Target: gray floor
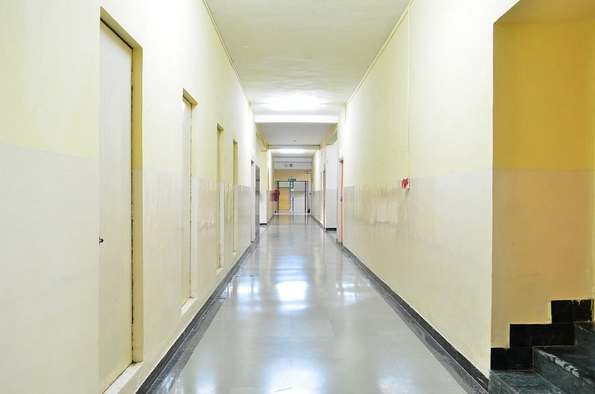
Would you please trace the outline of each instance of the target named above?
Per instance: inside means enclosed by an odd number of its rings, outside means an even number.
[[[245,260],[215,310],[206,318],[207,326],[195,334],[153,391],[160,393],[219,393],[224,394],[285,393],[465,393],[458,383],[386,302],[362,272],[353,265],[331,237],[309,218],[302,216],[280,216],[262,233],[259,245]]]

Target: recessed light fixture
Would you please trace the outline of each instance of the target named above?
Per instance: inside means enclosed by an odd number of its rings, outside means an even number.
[[[278,149],[277,152],[281,154],[296,155],[303,154],[307,153],[305,149],[297,148],[281,148],[283,149]]]
[[[294,95],[276,97],[264,103],[263,106],[274,111],[304,111],[320,109],[324,104],[319,98],[311,95],[301,94],[292,94]]]

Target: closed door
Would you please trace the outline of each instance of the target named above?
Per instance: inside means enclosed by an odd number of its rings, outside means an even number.
[[[100,109],[99,131],[100,207],[100,225],[99,308],[100,312],[99,333],[99,366],[101,389],[105,390],[132,362],[132,263],[131,205],[132,197],[131,172],[131,96],[132,50],[118,36],[102,23],[100,34]]]
[[[338,239],[340,243],[343,243],[344,229],[344,191],[343,164],[343,160],[339,160],[339,213],[338,217],[339,221],[339,230]]]
[[[225,235],[224,231],[225,209],[225,192],[223,182],[223,170],[224,156],[223,154],[224,130],[218,126],[217,129],[217,188],[218,192],[217,201],[217,221],[218,243],[218,250],[217,269],[221,269],[223,267],[224,259],[224,243]]]
[[[192,182],[191,178],[192,156],[192,104],[183,98],[183,117],[181,134],[182,150],[182,189],[181,193],[182,197],[181,206],[182,215],[181,219],[182,225],[182,235],[181,288],[182,292],[181,297],[182,304],[186,302],[191,296],[191,236],[192,226],[191,222],[192,214]]]
[[[261,200],[260,193],[260,170],[259,166],[255,166],[255,209],[254,207],[255,213],[255,218],[254,216],[255,221],[254,225],[255,231],[255,235],[254,240],[258,242],[260,230],[260,198]]]

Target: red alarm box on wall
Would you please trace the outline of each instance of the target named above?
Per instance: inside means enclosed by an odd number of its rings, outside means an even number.
[[[280,191],[277,189],[276,189],[271,192],[271,197],[272,201],[277,202],[279,201]]]
[[[406,190],[410,189],[411,185],[410,179],[409,177],[405,177],[401,179],[401,188],[405,190]]]

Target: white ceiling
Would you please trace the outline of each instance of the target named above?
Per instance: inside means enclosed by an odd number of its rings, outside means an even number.
[[[349,97],[386,39],[405,8],[409,0],[207,0],[215,22],[229,51],[256,116],[281,114],[328,115],[338,115],[341,107]]]
[[[259,130],[263,133],[266,139],[270,145],[320,145],[324,136],[337,126],[335,124],[307,123],[264,123],[257,125]]]

